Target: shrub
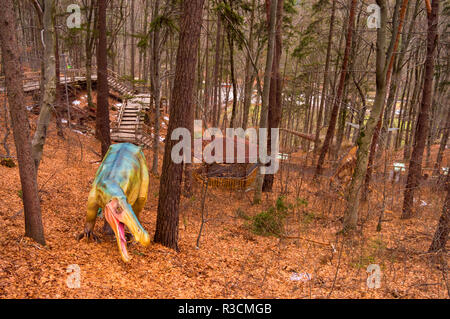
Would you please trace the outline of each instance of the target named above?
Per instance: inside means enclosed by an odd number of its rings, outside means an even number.
[[[289,207],[284,203],[284,197],[279,197],[276,202],[276,207],[271,207],[267,210],[260,213],[252,217],[252,230],[255,234],[263,236],[273,236],[280,237],[283,232],[283,223],[287,213]]]
[[[13,159],[9,158],[3,158],[0,160],[0,164],[7,167],[12,168],[16,166],[15,161],[14,163]]]
[[[252,218],[244,212],[241,208],[237,208],[236,212],[235,213],[238,218],[241,218],[245,220],[249,220]]]

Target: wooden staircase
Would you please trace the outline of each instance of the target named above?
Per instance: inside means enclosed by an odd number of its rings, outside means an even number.
[[[142,94],[135,96],[128,100],[125,100],[120,109],[116,120],[111,130],[111,139],[116,142],[127,142],[139,145],[145,147],[150,147],[152,144],[152,137],[146,133],[146,125],[144,124],[145,112],[149,110],[151,98],[149,95]]]
[[[133,90],[131,85],[127,85],[124,81],[120,80],[120,79],[119,75],[114,72],[113,71],[108,69],[108,73],[107,77],[109,88],[112,88],[124,97],[132,97],[134,94]]]

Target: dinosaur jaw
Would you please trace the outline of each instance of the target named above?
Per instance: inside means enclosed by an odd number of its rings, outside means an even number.
[[[127,249],[127,243],[125,233],[125,226],[122,222],[118,222],[118,225],[116,234],[118,246],[121,253],[122,258],[125,262],[129,262],[129,257]]]
[[[124,262],[128,262],[130,260],[127,249],[127,243],[125,233],[125,224],[117,217],[117,213],[111,209],[107,206],[105,210],[105,217],[107,221],[110,225],[113,230],[114,231],[121,257]]]
[[[127,203],[123,203],[116,199],[114,199],[105,206],[105,218],[115,233],[118,246],[123,261],[127,263],[130,259],[127,249],[127,242],[125,234],[125,225],[134,237],[135,240],[144,246],[149,246],[150,240],[148,233],[143,229],[131,208]]]

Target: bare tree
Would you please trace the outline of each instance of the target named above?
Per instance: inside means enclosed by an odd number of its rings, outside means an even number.
[[[326,58],[324,73],[323,78],[322,92],[320,96],[320,103],[319,110],[316,122],[316,127],[314,148],[314,152],[316,155],[319,149],[320,131],[323,121],[323,114],[327,91],[328,84],[329,80],[328,81],[329,68],[331,53],[331,48],[333,36],[334,23],[335,19],[335,11],[336,1],[332,1],[332,5],[330,22],[328,40]]]
[[[276,20],[275,45],[270,88],[268,118],[268,127],[269,133],[272,128],[278,128],[280,124],[282,111],[282,77],[280,71],[280,66],[282,51],[282,34],[283,8],[284,2],[279,0],[277,5]],[[262,190],[268,192],[272,191],[274,179],[274,174],[265,174]],[[271,135],[269,134],[267,141],[267,147],[268,153],[272,153],[271,146]]]
[[[268,128],[268,116],[269,102],[270,92],[271,76],[275,50],[276,21],[276,13],[279,0],[271,0],[270,6],[269,23],[269,30],[268,45],[265,69],[264,78],[264,82],[260,115],[260,119],[259,128]],[[261,200],[261,196],[264,179],[264,175],[259,175],[256,180],[256,184],[254,196],[253,203],[258,204]],[[264,155],[266,147],[268,146],[261,143],[259,145],[259,149]]]
[[[193,98],[195,79],[195,72],[197,61],[197,57],[204,0],[190,0],[183,2],[183,12],[180,23],[180,32],[178,48],[174,84],[171,98],[170,109],[170,117],[165,148],[159,194],[157,221],[154,241],[168,247],[178,250],[178,238],[179,208],[183,167],[182,163],[178,164],[174,163],[171,158],[172,147],[176,144],[170,137],[172,133],[175,129],[180,127],[189,128],[191,124],[187,120],[185,114],[193,109]]]
[[[160,40],[161,26],[158,22],[153,26],[152,47],[151,79],[152,85],[151,84],[153,98],[155,103],[154,124],[153,156],[152,166],[152,170],[153,174],[158,175],[158,163],[160,131],[160,99],[161,91],[160,68],[160,55],[161,50],[160,45]],[[159,18],[159,14],[160,0],[156,0],[154,5],[154,9],[153,18],[154,21]]]
[[[442,212],[442,214],[439,220],[438,225],[431,244],[429,250],[431,252],[433,252],[441,250],[445,250],[446,245],[448,238],[450,230],[450,174],[448,174],[446,178],[445,184],[445,188],[447,193]]]
[[[348,21],[347,34],[346,44],[343,58],[340,78],[336,95],[334,102],[333,108],[331,112],[331,116],[326,136],[323,144],[321,150],[317,164],[316,168],[315,177],[316,177],[322,173],[322,169],[326,154],[327,154],[331,144],[334,134],[339,108],[341,103],[344,90],[344,87],[348,70],[348,65],[351,48],[355,15],[356,7],[356,0],[351,0],[351,3]]]
[[[106,153],[111,143],[110,136],[109,101],[108,103],[109,92],[107,76],[107,52],[106,7],[107,7],[106,0],[97,0],[98,12],[98,32],[97,55],[97,101],[96,124],[96,136],[100,139],[102,156],[106,155]]]
[[[344,215],[344,223],[343,227],[344,231],[349,231],[356,228],[357,222],[360,197],[362,182],[365,176],[367,167],[369,147],[372,139],[373,133],[378,122],[379,115],[380,115],[385,98],[386,86],[385,82],[387,69],[386,59],[386,44],[387,6],[385,0],[377,0],[377,3],[380,8],[380,27],[377,31],[376,66],[376,94],[374,103],[370,117],[365,127],[360,130],[357,144],[358,144],[357,158],[356,165],[348,192],[347,205]]]
[[[438,27],[439,0],[433,0],[431,6],[431,10],[427,9],[427,19],[428,23],[427,36],[427,53],[425,63],[425,76],[422,96],[422,100],[418,116],[413,149],[410,160],[406,187],[404,193],[404,199],[402,211],[402,218],[408,218],[412,217],[413,211],[412,210],[415,190],[419,185],[422,172],[422,162],[425,143],[429,128],[429,112],[431,107],[432,93],[432,87],[434,74],[435,56],[438,39],[438,35],[437,31]]]
[[[39,117],[37,123],[37,127],[32,142],[32,153],[36,168],[38,168],[41,160],[49,124],[54,108],[56,92],[55,50],[55,30],[54,25],[55,1],[51,0],[45,0],[42,17],[43,26],[44,52],[43,60],[44,62],[44,91],[40,93],[43,95],[42,100]]]
[[[11,120],[19,167],[19,171],[22,189],[25,220],[25,236],[29,237],[45,246],[44,232],[41,215],[40,203],[38,193],[36,170],[32,156],[31,143],[29,135],[29,125],[28,120],[23,102],[24,100],[22,68],[19,53],[20,52],[16,36],[16,30],[15,15],[12,0],[7,0],[2,2],[2,8],[0,11],[0,40],[6,83]]]

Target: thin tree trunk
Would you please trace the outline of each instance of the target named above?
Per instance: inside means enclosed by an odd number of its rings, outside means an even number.
[[[378,122],[373,135],[368,162],[368,167],[366,171],[365,184],[363,188],[362,199],[366,201],[369,186],[372,174],[374,163],[373,163],[375,155],[377,148],[379,136],[381,132],[381,128],[383,119],[383,114],[384,102],[382,108]],[[396,28],[396,32],[394,32],[393,37],[395,39],[393,43],[393,52],[396,52],[398,45],[402,28],[405,15],[408,3],[408,0],[403,0],[401,7],[400,14]],[[392,54],[389,58],[390,58],[389,63],[387,70],[385,83],[386,83],[388,87],[390,86],[391,74],[396,55]],[[397,7],[400,6],[400,2],[397,0],[396,6],[396,10],[398,10]],[[397,20],[394,16],[394,22]]]
[[[44,87],[41,107],[36,129],[32,142],[32,149],[33,159],[35,163],[36,169],[38,169],[41,160],[50,120],[54,109],[56,90],[55,52],[55,39],[54,18],[55,8],[53,0],[46,0],[43,15],[44,39],[45,46],[43,59],[45,64],[44,77]]]
[[[16,28],[14,8],[12,0],[7,0],[2,2],[2,8],[0,11],[0,43],[4,67],[5,77],[11,121],[19,166],[19,172],[22,190],[22,198],[24,207],[25,223],[25,236],[29,237],[41,244],[45,245],[44,231],[42,222],[40,204],[38,194],[37,177],[36,170],[32,155],[31,144],[29,136],[29,125],[24,104],[23,79],[23,72],[20,60],[20,52],[16,36]]]
[[[217,117],[217,113],[219,109],[218,100],[220,99],[219,94],[219,87],[220,83],[219,78],[219,72],[221,61],[220,62],[221,50],[222,50],[221,46],[221,42],[222,24],[220,16],[218,16],[217,19],[216,41],[215,48],[215,56],[213,82],[214,80],[213,102],[212,117],[211,122],[212,120],[213,127],[216,127],[218,123]]]
[[[413,213],[413,207],[414,193],[420,184],[420,180],[422,173],[422,163],[426,137],[429,129],[429,111],[431,106],[433,77],[434,75],[435,55],[438,39],[437,31],[438,25],[439,0],[433,0],[431,6],[431,11],[427,15],[428,24],[427,37],[427,54],[425,64],[425,70],[422,100],[418,116],[414,144],[409,166],[406,188],[405,187],[402,215],[404,219],[412,217]]]
[[[335,99],[327,132],[319,157],[317,165],[315,174],[315,178],[322,173],[322,169],[326,154],[327,154],[334,135],[335,126],[336,126],[337,117],[342,98],[347,71],[348,63],[351,47],[353,32],[353,28],[355,16],[356,4],[356,0],[351,0],[350,13],[349,11],[348,27],[346,43],[344,55],[342,65],[342,69],[337,92]]]
[[[254,72],[251,63],[251,59],[250,54],[253,54],[253,38],[254,38],[253,34],[254,20],[255,4],[255,0],[252,0],[251,9],[251,13],[249,31],[249,41],[248,39],[249,47],[249,51],[246,57],[245,74],[244,100],[243,105],[242,129],[247,130],[249,112],[251,107],[253,87],[254,75],[253,77]]]
[[[207,6],[206,9],[207,13],[206,22],[205,47],[205,75],[204,98],[204,114],[205,114],[208,121],[210,121],[211,117],[210,116],[211,112],[210,107],[210,82],[209,59],[209,35],[210,31],[209,12],[209,2],[207,2]]]
[[[153,50],[151,67],[152,93],[155,102],[154,125],[153,155],[152,170],[152,174],[158,175],[158,160],[159,150],[160,128],[160,99],[161,91],[160,68],[160,57],[161,53],[160,48],[160,27],[157,26],[153,32],[153,39],[152,50]],[[156,0],[155,3],[153,16],[155,20],[159,15],[160,0]]]
[[[438,175],[440,172],[443,156],[446,146],[448,142],[450,130],[450,127],[448,127],[449,123],[450,123],[450,108],[448,108],[447,115],[447,119],[445,123],[446,123],[447,127],[442,128],[444,131],[441,138],[440,145],[436,159],[435,165],[434,166],[434,170],[435,170],[434,174]]]
[[[268,125],[267,154],[271,154],[271,128],[279,128],[282,112],[282,79],[280,71],[280,65],[282,53],[282,30],[283,8],[284,2],[279,0],[277,4],[276,18],[275,45],[271,76],[271,78],[268,113]],[[274,178],[274,174],[265,174],[262,189],[265,192],[271,192],[273,187]]]
[[[335,7],[337,1],[333,0],[332,3],[331,15],[329,29],[327,49],[325,66],[323,80],[322,89],[320,99],[320,104],[317,118],[316,123],[316,128],[314,148],[314,156],[318,156],[317,155],[319,148],[320,131],[322,126],[325,101],[325,97],[327,93],[328,83],[329,82],[328,78],[331,53],[331,48],[333,36],[334,23],[335,19]]]
[[[446,197],[442,211],[442,214],[439,220],[438,225],[431,244],[429,250],[430,252],[445,251],[446,246],[449,235],[450,229],[450,174],[448,174],[446,178],[445,184],[445,188],[447,193]]]
[[[377,32],[376,67],[376,96],[371,114],[365,128],[361,128],[357,143],[358,147],[356,165],[348,192],[347,197],[347,206],[344,215],[344,221],[343,228],[344,232],[350,231],[355,229],[357,224],[359,204],[361,189],[367,168],[369,146],[372,140],[373,134],[379,118],[384,103],[386,88],[386,42],[387,6],[385,0],[377,0],[377,3],[380,8],[380,27]]]
[[[269,33],[267,54],[264,78],[264,83],[260,116],[260,121],[259,128],[268,128],[268,115],[270,91],[271,77],[273,63],[275,51],[276,22],[276,14],[278,5],[278,1],[282,0],[267,0],[266,5],[270,1],[269,26]],[[264,175],[259,174],[256,180],[256,184],[254,196],[253,203],[256,204],[261,202],[261,196],[264,179]],[[259,143],[259,150],[260,154],[266,154],[267,145],[264,145],[264,143]]]
[[[85,64],[86,70],[86,79],[87,99],[88,105],[90,109],[94,107],[92,96],[92,62],[93,50],[95,43],[95,33],[93,32],[97,27],[97,6],[93,4],[93,0],[91,0],[90,3],[89,9],[86,8],[87,13],[85,16],[87,21],[86,22],[85,52],[86,58]]]
[[[131,43],[130,42],[131,49],[131,65],[130,63],[131,69],[131,71],[132,87],[134,91],[135,81],[135,40],[134,36],[135,30],[135,1],[132,0],[131,3],[130,21]],[[126,37],[126,32],[125,35]]]
[[[106,0],[97,0],[98,10],[98,32],[97,55],[97,102],[96,125],[96,135],[98,136],[101,143],[101,150],[102,156],[105,156],[111,143],[110,136],[109,104],[108,99],[109,93],[107,77],[107,57],[106,12]]]

